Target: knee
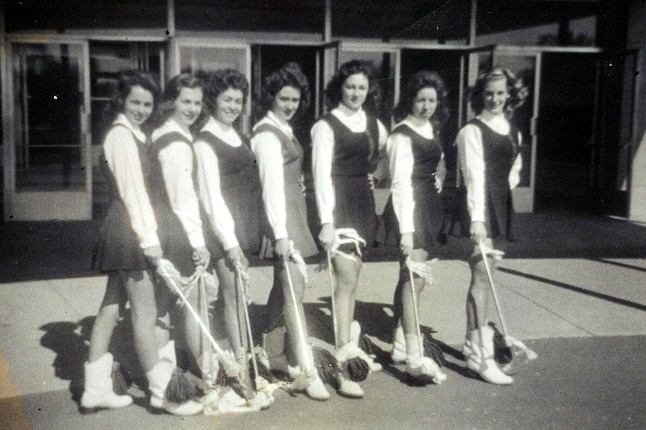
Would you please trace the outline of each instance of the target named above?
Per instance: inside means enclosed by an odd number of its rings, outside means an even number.
[[[155,325],[157,320],[157,314],[155,309],[145,309],[134,312],[133,310],[132,316],[133,330],[135,333],[140,332],[146,333],[150,330],[154,330]]]
[[[113,304],[111,305],[101,307],[97,316],[97,320],[100,320],[106,323],[111,323],[116,326],[120,316],[120,309],[118,304]]]
[[[414,282],[415,290],[417,294],[421,294],[423,291],[425,287],[425,283],[424,279],[418,277],[414,277]]]

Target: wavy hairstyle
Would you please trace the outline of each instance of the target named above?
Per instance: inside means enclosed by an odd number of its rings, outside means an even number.
[[[243,104],[246,103],[249,92],[249,84],[245,75],[234,69],[229,68],[227,69],[220,69],[210,74],[205,82],[207,82],[205,89],[205,106],[212,114],[216,106],[216,101],[219,95],[229,89],[241,90],[243,96]]]
[[[399,101],[394,111],[394,118],[397,123],[403,120],[412,112],[412,108],[419,91],[425,88],[434,88],[437,94],[437,107],[430,120],[436,130],[440,130],[449,116],[449,111],[446,101],[448,94],[443,80],[437,73],[425,70],[421,70],[414,74],[407,82],[403,90]]]
[[[154,73],[136,70],[121,70],[118,75],[118,84],[112,102],[112,109],[115,115],[123,112],[125,101],[134,86],[139,86],[150,92],[153,97],[154,108],[158,106],[160,94],[160,87],[158,79]],[[156,109],[148,120],[153,117]]]
[[[528,88],[524,84],[522,79],[517,79],[514,73],[509,70],[495,66],[490,69],[480,74],[477,79],[475,84],[469,89],[469,102],[472,109],[477,116],[484,110],[484,89],[489,82],[502,79],[506,80],[507,89],[509,96],[505,104],[505,113],[507,117],[511,117],[514,110],[523,104],[528,95]]]
[[[326,100],[328,109],[336,108],[342,100],[342,88],[345,81],[351,76],[357,74],[362,74],[367,77],[369,84],[368,94],[364,103],[364,109],[371,114],[376,114],[377,105],[380,97],[380,89],[376,79],[376,72],[373,62],[362,60],[352,60],[342,64],[337,72],[329,82],[325,90]]]
[[[160,103],[156,122],[158,127],[159,126],[164,123],[174,112],[174,104],[180,93],[182,88],[199,88],[204,91],[205,84],[203,80],[195,74],[187,73],[182,73],[172,78],[168,83],[162,95]],[[200,117],[205,115],[205,111],[203,108]],[[196,122],[197,123],[201,121],[199,117]]]
[[[262,89],[261,95],[256,108],[256,117],[258,121],[268,113],[273,107],[276,96],[284,87],[289,86],[295,88],[300,91],[300,101],[298,109],[293,118],[299,117],[309,106],[311,97],[309,83],[300,66],[296,62],[291,62],[284,65],[279,69],[273,72],[264,79]]]

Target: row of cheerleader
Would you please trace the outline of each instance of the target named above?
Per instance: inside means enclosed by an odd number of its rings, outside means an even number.
[[[428,353],[421,336],[418,311],[421,291],[430,282],[425,263],[438,256],[443,214],[441,197],[446,171],[440,133],[448,113],[445,84],[437,73],[420,71],[408,79],[395,112],[393,131],[364,109],[376,89],[372,63],[355,60],[342,64],[324,92],[332,109],[315,122],[311,130],[313,184],[320,225],[317,241],[309,231],[302,170],[304,151],[291,128],[310,102],[309,83],[297,63],[288,63],[265,78],[257,105],[260,117],[248,139],[236,130],[235,123],[246,105],[250,90],[245,76],[233,69],[197,74],[183,73],[171,79],[161,95],[155,76],[141,71],[122,71],[114,100],[117,116],[104,139],[102,163],[111,188],[111,202],[95,249],[94,268],[108,275],[106,291],[92,330],[81,405],[82,411],[125,407],[134,401],[129,394],[116,394],[112,378],[114,360],[107,347],[127,300],[130,306],[135,351],[147,381],[151,410],[186,416],[206,412],[215,405],[268,407],[273,397],[263,393],[259,368],[281,367],[294,380],[289,389],[319,401],[329,399],[329,385],[345,398],[364,398],[360,382],[382,366],[359,346],[361,328],[354,316],[357,290],[363,259],[373,242],[376,226],[372,175],[381,159],[388,163],[392,187],[386,210],[395,215],[402,264],[394,298],[392,362],[405,364],[405,371],[412,379],[438,384],[447,379],[438,357]],[[487,271],[496,266],[495,249],[503,248],[512,213],[511,191],[518,183],[521,164],[519,153],[520,133],[507,119],[516,91],[514,74],[497,67],[483,73],[472,88],[470,102],[476,116],[457,133],[461,185],[467,219],[463,232],[472,247],[468,261],[472,274],[466,302],[467,326],[463,348],[467,368],[492,384],[512,384],[513,378],[501,370],[494,357],[494,331],[485,314],[489,295]],[[310,342],[303,305],[307,273],[303,262],[323,249],[330,277],[334,346],[327,369],[318,364]],[[264,236],[272,244],[274,277],[267,304],[269,326],[262,331],[269,336],[281,326],[285,345],[279,352],[255,348],[247,308],[248,254],[257,251]],[[176,338],[180,335],[210,392],[187,389],[176,355]],[[226,348],[215,342],[204,309],[217,297],[224,305],[216,311],[226,333]]]

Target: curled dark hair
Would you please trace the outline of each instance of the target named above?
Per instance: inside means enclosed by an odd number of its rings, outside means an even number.
[[[187,73],[182,73],[172,78],[168,83],[162,95],[159,108],[158,118],[156,122],[158,126],[167,120],[174,113],[174,103],[179,96],[182,88],[195,88],[204,89],[204,81],[193,74]],[[203,108],[201,116],[205,114]]]
[[[205,90],[205,105],[212,114],[216,106],[216,101],[219,95],[229,89],[233,89],[240,90],[243,95],[243,104],[246,103],[249,91],[249,86],[246,76],[235,69],[220,69],[211,74],[208,78]]]
[[[342,99],[342,88],[345,81],[351,76],[357,74],[363,74],[369,80],[369,87],[367,96],[363,107],[371,114],[375,115],[379,94],[379,87],[375,79],[376,75],[375,68],[372,62],[361,60],[351,60],[341,65],[336,73],[328,84],[325,90],[326,100],[328,109],[332,109],[338,106]]]
[[[484,89],[489,82],[501,79],[505,79],[509,96],[505,104],[505,113],[508,117],[512,116],[514,110],[523,104],[528,95],[528,88],[523,84],[522,80],[518,79],[510,70],[495,66],[479,75],[474,85],[469,90],[469,102],[472,109],[477,116],[484,110]]]
[[[309,107],[310,99],[310,89],[308,81],[298,64],[294,62],[291,62],[286,64],[266,77],[263,82],[262,92],[256,110],[256,117],[258,120],[265,116],[273,107],[276,95],[285,87],[288,86],[295,88],[300,91],[300,101],[298,109],[294,117],[300,116]]]
[[[394,111],[394,118],[396,122],[402,121],[406,116],[412,112],[412,108],[419,91],[425,88],[434,88],[437,94],[437,107],[430,120],[436,130],[440,130],[449,116],[449,110],[446,102],[447,96],[446,88],[443,80],[437,73],[425,70],[421,70],[414,74],[407,82],[403,89],[398,103]]]
[[[121,70],[118,75],[118,83],[116,91],[112,101],[112,108],[115,114],[123,113],[125,101],[134,86],[139,86],[150,92],[153,97],[154,106],[156,107],[159,101],[160,92],[160,88],[157,76],[155,74],[148,72],[136,70]]]

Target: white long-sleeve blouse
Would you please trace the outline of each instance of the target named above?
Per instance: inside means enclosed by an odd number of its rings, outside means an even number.
[[[277,240],[288,237],[286,224],[287,220],[285,201],[284,178],[282,148],[281,142],[274,133],[267,131],[253,135],[250,141],[251,148],[255,155],[258,165],[260,178],[262,186],[262,196],[268,221]],[[280,121],[273,112],[269,111],[265,117],[254,126],[254,130],[264,124],[270,124],[285,133],[288,137],[293,137],[293,130],[289,125]]]
[[[219,162],[216,153],[209,143],[199,139],[193,144],[197,162],[197,181],[199,198],[203,205],[204,209],[216,236],[222,244],[226,251],[239,245],[235,232],[235,223],[221,193],[220,183]],[[229,130],[224,129],[213,117],[209,117],[207,123],[203,126],[202,131],[208,131],[227,144],[236,147],[242,144],[240,137],[233,129]]]
[[[476,125],[468,124],[459,131],[456,140],[460,167],[464,180],[464,185],[467,190],[467,205],[472,221],[485,221],[486,200],[484,152],[481,131]],[[504,115],[489,116],[481,114],[478,119],[495,132],[502,135],[509,135],[511,127]],[[514,189],[520,183],[520,172],[522,165],[522,159],[519,153],[509,174],[509,181],[510,189]],[[519,144],[521,138],[519,132]]]
[[[141,142],[145,142],[146,137],[142,131],[135,129],[121,112],[113,123],[120,126],[112,128],[106,135],[103,146],[104,155],[109,168],[114,176],[120,197],[124,203],[133,229],[142,249],[160,245],[157,233],[157,223],[145,183],[138,147],[133,135]]]
[[[193,181],[193,151],[190,144],[182,140],[178,140],[171,143],[159,151],[158,157],[161,167],[164,184],[173,211],[178,217],[191,244],[194,249],[205,246],[198,196]],[[175,120],[171,118],[153,132],[152,138],[154,142],[164,135],[169,133],[178,132],[192,142],[193,138],[190,132],[184,130]]]
[[[315,188],[315,193],[321,224],[333,223],[333,213],[335,206],[335,193],[331,176],[335,141],[334,132],[331,126],[324,120],[318,120],[311,129],[312,145],[312,164]],[[364,110],[354,111],[341,104],[330,112],[354,133],[366,132],[367,126],[367,116]],[[378,140],[378,151],[381,155],[384,151],[388,133],[381,121],[377,120],[379,133]]]

